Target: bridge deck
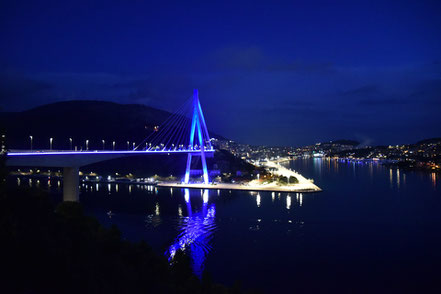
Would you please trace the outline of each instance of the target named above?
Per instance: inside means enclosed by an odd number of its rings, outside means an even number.
[[[137,151],[132,150],[124,151],[119,150],[113,151],[98,150],[92,151],[53,150],[37,150],[33,151],[27,150],[11,150],[7,155],[6,164],[9,166],[27,166],[50,167],[69,167],[74,166],[78,167],[102,161],[124,157],[144,155],[161,155],[184,154],[190,153],[194,155],[202,154],[200,150],[162,150],[158,151],[148,150]],[[209,149],[204,151],[208,156],[212,156],[214,152],[214,149]]]

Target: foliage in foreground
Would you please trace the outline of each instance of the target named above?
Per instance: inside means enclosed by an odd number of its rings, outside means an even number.
[[[84,215],[80,204],[66,202],[61,204],[55,209],[45,194],[38,190],[5,192],[3,188],[0,197],[0,234],[1,244],[0,257],[2,261],[3,274],[0,280],[5,293],[239,293],[241,289],[231,289],[212,283],[208,275],[204,275],[201,281],[192,274],[189,261],[184,255],[177,256],[174,263],[170,266],[165,258],[156,254],[145,242],[133,243],[122,240],[121,235],[116,226],[108,229],[101,226],[96,219]]]

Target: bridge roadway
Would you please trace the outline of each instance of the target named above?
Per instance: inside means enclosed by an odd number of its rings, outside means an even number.
[[[30,151],[30,150],[9,150],[6,157],[6,165],[14,167],[56,167],[63,168],[63,201],[79,201],[79,167],[98,162],[124,157],[146,155],[161,155],[184,154],[201,155],[201,149],[189,150],[159,150],[155,151],[151,150],[106,151],[102,150],[89,151],[41,150]],[[206,156],[212,157],[214,153],[214,149],[204,149]]]

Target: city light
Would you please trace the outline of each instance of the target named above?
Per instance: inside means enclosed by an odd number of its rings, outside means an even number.
[[[0,216],[6,257],[2,262],[8,274],[1,287],[7,293],[95,292],[160,293],[348,293],[435,293],[440,290],[441,258],[441,114],[441,37],[441,1],[378,1],[374,3],[287,1],[200,3],[185,1],[169,4],[158,1],[85,1],[93,3],[23,3],[8,0],[2,16],[2,101],[0,115],[0,205],[6,216]]]

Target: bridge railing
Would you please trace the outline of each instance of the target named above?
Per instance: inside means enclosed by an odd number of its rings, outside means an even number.
[[[165,153],[181,153],[196,152],[200,152],[201,150],[200,148],[178,149],[155,149],[133,150],[67,150],[59,149],[61,150],[47,149],[32,150],[20,149],[11,149],[6,152],[9,154],[11,153],[16,154],[37,154],[48,153],[55,154],[59,153],[70,154],[88,154],[107,153],[111,154],[122,153]],[[204,148],[204,152],[214,152],[214,148]]]

